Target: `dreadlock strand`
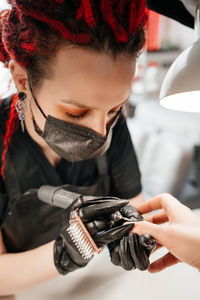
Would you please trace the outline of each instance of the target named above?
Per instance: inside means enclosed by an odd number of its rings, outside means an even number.
[[[96,26],[96,22],[92,11],[92,8],[90,0],[80,0],[82,1],[82,5],[84,9],[84,14],[85,22],[89,25],[87,26],[92,27]]]
[[[4,138],[4,150],[2,156],[2,164],[0,172],[3,179],[5,180],[5,176],[4,171],[6,163],[6,154],[8,150],[8,145],[17,126],[18,126],[19,122],[17,122],[18,120],[18,116],[15,109],[15,105],[19,99],[18,94],[14,95],[10,109],[10,113],[6,125],[7,130],[5,135]]]
[[[37,20],[45,22],[47,24],[53,28],[59,31],[65,39],[76,43],[85,44],[89,42],[91,38],[90,37],[88,34],[81,33],[77,34],[72,33],[64,24],[57,20],[54,20],[49,17],[47,17],[44,13],[36,11],[30,10],[26,10],[25,8],[24,13],[36,19]]]
[[[103,16],[105,20],[109,25],[112,29],[119,43],[120,42],[127,42],[128,38],[127,33],[120,24],[119,24],[114,16],[111,4],[110,5],[110,1],[102,0],[101,1],[101,9]]]

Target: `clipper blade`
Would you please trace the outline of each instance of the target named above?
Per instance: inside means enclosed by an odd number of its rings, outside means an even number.
[[[98,254],[102,252],[103,248],[98,248],[82,221],[78,215],[77,211],[72,211],[69,221],[70,225],[67,230],[67,231],[82,257],[86,260],[90,259],[94,254]]]

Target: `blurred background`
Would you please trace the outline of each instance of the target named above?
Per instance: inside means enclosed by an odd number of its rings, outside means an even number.
[[[147,32],[147,42],[145,51],[139,56],[137,71],[132,87],[132,95],[130,99],[128,124],[139,162],[142,175],[143,191],[146,200],[160,193],[169,192],[191,208],[195,209],[200,207],[200,202],[199,198],[200,194],[199,185],[200,163],[199,165],[200,117],[198,113],[188,113],[178,112],[166,109],[160,106],[159,101],[159,96],[160,88],[166,73],[174,60],[185,48],[191,44],[194,38],[194,31],[168,18],[151,11],[149,11],[149,22]]]
[[[139,162],[141,172],[144,197],[148,199],[160,193],[169,192],[191,208],[196,209],[200,208],[200,115],[196,113],[187,113],[172,111],[161,107],[159,103],[159,92],[164,77],[169,67],[182,50],[192,43],[194,36],[194,31],[170,19],[153,12],[149,11],[149,23],[147,31],[147,43],[145,49],[138,59],[137,70],[132,86],[132,94],[127,107],[128,115],[128,125]],[[39,300],[50,299],[96,299],[113,299],[117,300],[126,297],[130,299],[142,300],[146,299],[151,300],[179,299],[186,300],[191,299],[196,300],[200,298],[199,273],[192,268],[183,264],[179,264],[160,273],[152,275],[147,272],[141,272],[137,271],[127,272],[110,264],[107,251],[104,251],[101,255],[94,259],[87,268],[57,279],[13,297],[3,298],[4,299],[35,299]],[[13,83],[8,87],[8,83],[11,77],[7,69],[0,65],[0,95],[8,96],[16,91]],[[0,10],[9,7],[6,0],[0,0]],[[153,255],[152,260],[163,254],[165,249]]]

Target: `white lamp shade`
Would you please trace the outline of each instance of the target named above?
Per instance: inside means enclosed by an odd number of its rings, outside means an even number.
[[[181,53],[171,66],[163,82],[160,93],[161,105],[167,108],[175,110],[190,112],[200,112],[200,40],[198,40]]]

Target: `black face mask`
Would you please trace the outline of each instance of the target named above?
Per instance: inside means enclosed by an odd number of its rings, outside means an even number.
[[[87,128],[75,125],[50,116],[51,115],[46,116],[37,102],[30,85],[31,93],[36,104],[42,114],[46,120],[45,124],[44,131],[41,130],[37,124],[32,113],[33,123],[35,130],[39,136],[41,136],[50,147],[60,156],[65,159],[69,161],[77,161],[86,160],[91,158],[95,158],[101,156],[106,152],[110,145],[112,138],[112,134],[113,128],[119,119],[120,111],[109,128],[106,137],[102,137],[102,136]]]

